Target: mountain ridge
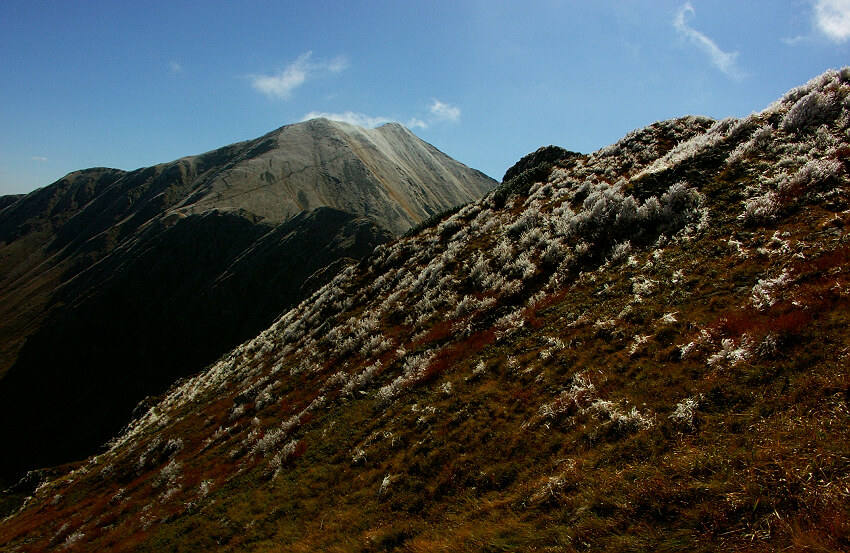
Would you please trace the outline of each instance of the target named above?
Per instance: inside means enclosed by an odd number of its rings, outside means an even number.
[[[0,438],[20,444],[17,455],[0,460],[0,477],[41,464],[55,464],[90,454],[122,425],[142,397],[161,393],[175,378],[196,372],[233,346],[267,327],[281,311],[300,300],[300,290],[307,278],[341,259],[359,258],[422,218],[477,197],[496,182],[457,162],[398,126],[374,131],[321,119],[284,126],[256,139],[132,171],[97,167],[73,172],[51,185],[18,199],[0,212],[0,421]],[[111,373],[114,365],[122,365],[126,374],[147,375],[142,385]],[[118,381],[128,380],[113,401],[97,402]],[[50,407],[38,402],[41,382],[50,382]],[[73,396],[90,398],[71,416],[55,416],[78,402]],[[297,178],[269,172],[284,166],[297,169]],[[196,344],[189,352],[181,335],[193,336]],[[39,435],[28,431],[27,422],[45,428]],[[415,161],[437,169],[401,167]],[[226,327],[215,322],[223,314],[231,319]],[[402,176],[417,171],[416,180]]]
[[[176,383],[110,443],[105,453],[31,481],[32,498],[0,527],[0,543],[13,550],[191,550],[470,551],[847,550],[850,531],[850,384],[847,325],[850,314],[850,143],[850,67],[818,76],[757,114],[717,121],[694,116],[658,122],[588,156],[549,150],[524,157],[501,186],[477,201],[437,218],[410,236],[385,243],[202,372]]]

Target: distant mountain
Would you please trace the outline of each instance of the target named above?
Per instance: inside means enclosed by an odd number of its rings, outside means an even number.
[[[398,236],[425,217],[482,196],[496,184],[492,179],[457,162],[418,138],[402,125],[392,123],[370,130],[326,119],[314,119],[303,123],[287,126],[264,137],[250,147],[257,154],[232,167],[225,165],[213,179],[207,179],[175,208],[182,213],[192,213],[216,207],[239,206],[271,222],[279,222],[304,210],[325,206],[371,218]]]
[[[338,270],[433,214],[480,197],[497,184],[492,179],[457,162],[395,123],[371,130],[319,119],[280,128],[260,138],[161,165],[129,172],[100,168],[74,172],[49,186],[7,203],[0,215],[0,376],[0,442],[12,444],[13,453],[0,459],[0,477],[18,474],[24,469],[70,461],[88,455],[126,423],[136,404],[146,396],[160,394],[177,378],[197,372],[231,348],[267,327],[282,311],[303,299],[301,288],[309,278],[315,287],[331,279]]]
[[[479,200],[431,219],[409,235],[381,245],[358,263],[347,266],[255,337],[236,347],[203,372],[174,383],[167,393],[140,406],[133,422],[112,440],[108,450],[81,462],[31,473],[2,497],[8,516],[0,526],[0,548],[11,551],[742,551],[850,551],[850,399],[850,68],[828,72],[791,91],[759,114],[717,121],[695,115],[655,123],[589,155],[547,146],[519,160],[499,187]]]

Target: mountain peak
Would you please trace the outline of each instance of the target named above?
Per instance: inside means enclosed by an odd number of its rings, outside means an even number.
[[[208,177],[178,208],[186,214],[233,202],[273,222],[279,222],[303,210],[323,205],[362,215],[378,218],[382,224],[398,235],[430,215],[479,196],[493,188],[495,181],[458,163],[409,132],[398,132],[400,126],[389,126],[384,129],[368,129],[324,118],[317,118],[283,127],[257,141],[229,147],[233,161]],[[219,155],[217,151],[206,155]]]
[[[524,157],[497,191],[429,221],[411,235],[381,245],[357,265],[342,259],[338,274],[260,333],[191,378],[178,382],[96,456],[51,475],[0,529],[0,543],[8,548],[291,550],[435,551],[552,550],[713,550],[780,551],[816,547],[838,551],[850,548],[848,370],[850,295],[850,143],[850,69],[821,76],[756,115],[717,121],[697,117],[660,121],[590,155],[546,147]]]

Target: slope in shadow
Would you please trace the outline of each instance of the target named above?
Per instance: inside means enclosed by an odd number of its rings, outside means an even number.
[[[379,244],[391,240],[391,234],[373,222],[329,207],[299,214],[276,227],[257,223],[247,212],[212,212],[183,218],[171,223],[156,222],[131,246],[82,273],[57,293],[54,301],[65,304],[57,317],[28,339],[16,363],[0,382],[0,438],[11,453],[0,460],[0,477],[15,478],[28,469],[67,462],[91,454],[126,423],[140,398],[161,393],[178,378],[197,371],[230,349],[269,326],[281,311],[301,300],[300,286],[316,271],[345,258],[361,258]]]

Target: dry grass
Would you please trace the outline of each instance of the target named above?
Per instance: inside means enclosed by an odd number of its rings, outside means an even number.
[[[349,396],[341,393],[342,382],[376,360],[361,354],[336,356],[332,346],[315,339],[316,368],[289,374],[303,359],[273,349],[250,359],[261,380],[272,365],[282,367],[268,382],[275,400],[260,409],[246,390],[224,387],[173,410],[169,423],[88,469],[56,481],[0,530],[0,542],[15,552],[57,549],[77,531],[86,538],[68,550],[370,551],[843,551],[850,550],[850,335],[846,332],[850,310],[850,239],[842,227],[823,225],[835,215],[816,198],[790,201],[780,217],[758,226],[739,218],[742,192],[764,170],[752,158],[727,171],[718,152],[710,150],[666,171],[699,176],[712,224],[689,235],[634,248],[630,258],[611,265],[599,251],[584,256],[549,287],[554,268],[542,265],[494,308],[452,317],[453,304],[430,316],[416,329],[397,313],[383,313],[379,330],[394,341],[369,383]],[[139,469],[139,456],[153,440],[181,436],[184,442],[173,493],[153,484],[170,456]],[[282,444],[296,439],[295,451],[273,472],[269,456],[233,449],[271,432],[298,416]],[[501,236],[479,236],[462,246],[451,269],[458,294],[485,298],[462,268],[480,251],[495,248]],[[430,361],[389,401],[376,401],[376,391],[396,379],[409,359],[428,353]],[[329,318],[325,328],[362,317],[389,292],[379,292]],[[370,281],[363,266],[351,284],[356,292]],[[659,185],[652,174],[632,184],[633,189]],[[523,210],[522,197],[505,206],[516,218]],[[495,322],[513,313],[514,327],[496,329]],[[243,400],[241,412],[231,415],[236,398]],[[401,296],[396,305],[419,301]],[[722,147],[726,156],[737,144]]]

